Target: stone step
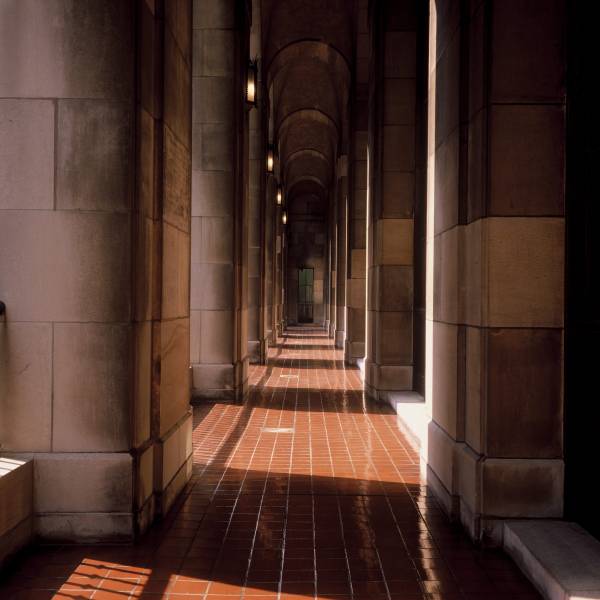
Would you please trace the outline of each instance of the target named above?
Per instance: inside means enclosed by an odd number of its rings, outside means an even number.
[[[577,524],[563,521],[535,520],[507,521],[504,525],[504,547],[527,576],[548,600],[600,600],[600,542],[593,537]]]

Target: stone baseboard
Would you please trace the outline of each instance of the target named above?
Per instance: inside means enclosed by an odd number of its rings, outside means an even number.
[[[192,414],[190,410],[162,439],[135,456],[128,452],[89,452],[34,453],[27,458],[31,473],[29,514],[15,516],[5,528],[5,533],[10,532],[5,545],[0,539],[0,556],[7,554],[32,535],[42,540],[54,542],[102,543],[131,542],[137,532],[143,532],[153,521],[156,515],[166,513],[191,476],[192,466]],[[17,487],[14,483],[10,487],[10,496],[17,500],[19,511],[25,510],[28,504],[16,493]]]
[[[100,453],[38,453],[34,455],[34,527],[36,536],[44,540],[55,542],[120,542],[133,540],[135,516],[133,512],[134,482],[134,459],[128,452]],[[70,490],[67,495],[63,490]]]
[[[134,538],[134,516],[132,512],[124,513],[101,513],[87,512],[67,513],[37,513],[34,519],[36,536],[42,540],[57,543],[61,542],[76,543],[115,543],[132,542]]]
[[[394,365],[380,365],[368,359],[365,362],[365,388],[370,397],[379,401],[389,403],[391,395],[400,391],[412,391],[412,374],[413,370],[412,366]]]

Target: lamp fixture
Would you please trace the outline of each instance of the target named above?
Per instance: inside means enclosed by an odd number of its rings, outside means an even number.
[[[252,107],[257,106],[257,98],[258,76],[258,65],[256,60],[250,60],[248,64],[247,72],[246,95],[246,102]]]
[[[268,147],[267,152],[267,157],[266,161],[267,171],[269,173],[273,173],[274,169],[274,149],[272,144],[271,143]]]
[[[284,211],[282,214],[282,221],[283,225],[286,225],[287,223],[287,212]]]
[[[276,201],[277,205],[282,205],[283,199],[283,191],[282,187],[279,183],[277,187],[276,197]]]

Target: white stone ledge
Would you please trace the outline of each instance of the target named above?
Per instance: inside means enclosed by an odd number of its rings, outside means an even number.
[[[431,419],[427,411],[427,407],[423,396],[416,392],[412,391],[399,391],[397,392],[387,392],[385,399],[395,411],[397,415],[398,426],[403,433],[414,448],[419,451],[422,461],[426,465],[428,457],[428,430]]]
[[[600,543],[577,524],[562,521],[542,520],[525,520],[521,521],[505,521],[504,526],[504,548],[512,557],[525,574],[548,600],[600,600]]]

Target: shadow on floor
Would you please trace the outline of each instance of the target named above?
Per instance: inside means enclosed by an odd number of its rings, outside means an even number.
[[[172,600],[250,598],[254,600],[303,598],[417,600],[461,599],[465,600],[511,598],[519,600],[539,597],[508,558],[499,552],[483,552],[474,547],[459,528],[453,527],[425,486],[421,486],[418,466],[407,456],[407,465],[394,481],[379,480],[374,472],[369,475],[330,476],[235,468],[228,465],[252,418],[257,405],[266,405],[266,400],[256,397],[241,408],[226,438],[208,463],[195,463],[192,479],[168,516],[133,546],[50,546],[32,550],[0,590],[0,597],[20,600],[53,598],[96,599],[168,598]],[[195,428],[201,427],[216,405],[195,409]],[[195,449],[212,440],[203,438]],[[283,447],[290,443],[280,436]],[[277,402],[268,408],[278,410]]]
[[[295,407],[287,406],[283,403],[284,392],[277,388],[267,388],[266,391],[247,401],[244,405],[249,405],[253,408],[273,408],[273,398],[281,397],[281,403],[276,409],[285,411],[310,412],[309,401],[311,397],[321,396],[320,412],[347,414],[396,415],[395,411],[389,404],[382,402],[377,402],[364,398],[362,394],[337,389],[325,390],[317,388],[306,388],[297,390],[298,402]],[[211,401],[195,405],[195,410],[210,411],[211,407],[222,405],[237,405],[226,401]]]
[[[316,351],[321,350],[332,350],[333,346],[330,344],[303,344],[287,343],[271,346],[274,348],[284,348],[287,350],[312,350]]]
[[[248,400],[242,406],[207,403],[194,408],[194,463],[192,479],[168,515],[133,546],[45,546],[29,550],[0,586],[0,598],[20,600],[59,598],[105,600],[154,599],[191,600],[326,598],[332,600],[495,600],[507,598],[521,600],[539,597],[508,557],[500,552],[482,551],[473,546],[460,528],[452,526],[421,480],[417,455],[396,438],[395,460],[383,456],[390,449],[370,437],[370,428],[394,424],[392,408],[366,401],[361,390],[266,388],[283,345],[256,379]],[[335,415],[364,415],[358,437],[347,436]],[[268,424],[299,429],[294,435],[263,431]],[[353,452],[339,445],[353,439],[361,447]],[[297,436],[299,448],[294,452],[292,437]]]
[[[293,356],[291,357],[269,359],[269,365],[274,368],[285,368],[314,370],[351,371],[358,371],[358,367],[345,365],[344,360],[335,360],[320,358],[307,358],[300,356]]]

